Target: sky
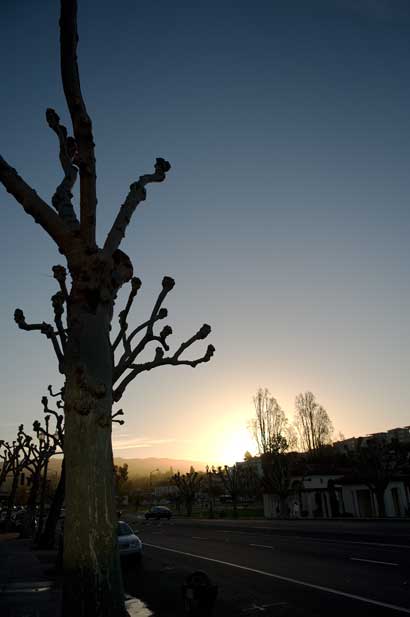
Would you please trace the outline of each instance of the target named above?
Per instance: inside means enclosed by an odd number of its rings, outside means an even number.
[[[296,394],[310,389],[327,410],[336,430],[350,437],[410,424],[410,290],[410,209],[410,104],[410,6],[407,0],[278,0],[137,1],[80,0],[78,53],[83,94],[93,121],[98,175],[98,240],[102,242],[132,182],[152,170],[156,156],[165,157],[173,166],[164,183],[149,186],[147,199],[136,211],[123,244],[143,285],[130,322],[136,325],[148,317],[165,274],[177,281],[166,302],[175,347],[207,322],[213,327],[208,342],[217,348],[212,362],[196,367],[164,367],[138,376],[121,401],[127,423],[114,429],[114,453],[124,457],[162,456],[228,464],[241,459],[245,450],[256,451],[246,426],[254,411],[252,398],[258,387],[268,387],[292,421]],[[50,268],[62,259],[46,234],[0,186],[0,325],[1,439],[12,439],[21,421],[28,428],[43,413],[40,401],[49,384],[62,385],[49,341],[38,333],[19,331],[12,320],[15,307],[23,308],[28,321],[51,320],[50,296],[56,291]],[[5,77],[0,93],[1,154],[48,202],[61,179],[56,138],[45,122],[45,108],[54,107],[65,125],[70,126],[59,73],[58,1],[3,0],[0,45]],[[191,357],[201,356],[206,346],[199,344]]]

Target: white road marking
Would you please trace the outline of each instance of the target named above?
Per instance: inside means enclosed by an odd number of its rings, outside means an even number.
[[[290,538],[295,540],[319,542],[337,544],[341,544],[345,543],[352,544],[378,547],[389,548],[410,549],[410,545],[404,544],[386,543],[366,541],[360,541],[345,539],[338,540],[318,537],[294,535],[278,534],[274,532],[272,535],[278,538],[288,539]],[[267,527],[260,527],[250,531],[238,530],[223,530],[217,529],[216,532],[221,533],[232,533],[250,535],[258,535],[257,531],[259,530],[272,532],[272,529]]]
[[[274,547],[269,545],[258,544],[254,544],[253,543],[249,544],[249,546],[265,548],[272,549],[274,549]]]
[[[374,560],[361,558],[357,558],[351,557],[350,559],[354,561],[366,562],[371,563],[387,565],[392,566],[397,566],[400,564],[396,563],[389,562]]]
[[[410,549],[410,545],[406,545],[389,543],[363,542],[365,541],[360,542],[358,541],[345,541],[354,544],[358,544],[371,546],[378,547],[396,548],[403,549]]]
[[[145,543],[146,546],[156,549],[163,550],[219,564],[236,568],[287,582],[345,597],[373,605],[379,606],[400,612],[410,614],[410,608],[408,608],[379,601],[331,588],[288,577],[249,567],[217,559],[178,550],[167,547]]]
[[[278,603],[274,603],[261,605],[261,606],[254,604],[250,607],[246,609],[242,609],[244,610],[241,612],[257,611],[261,612],[265,612],[267,608],[277,606],[286,606],[289,604],[286,602],[280,602]]]
[[[193,539],[200,540],[208,540],[208,538],[194,536],[190,537]]]

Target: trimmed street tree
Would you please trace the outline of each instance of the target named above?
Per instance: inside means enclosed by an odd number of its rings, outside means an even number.
[[[36,536],[36,539],[39,545],[44,548],[52,548],[54,544],[56,528],[65,496],[65,465],[63,458],[61,469],[60,476],[51,504],[43,531],[43,518],[44,512],[45,494],[47,482],[47,466],[43,475],[43,482],[40,503],[39,523]],[[40,426],[33,425],[34,429],[38,428],[42,433],[45,439],[53,443],[57,454],[63,453],[64,449],[64,415],[48,407],[48,399],[45,395],[41,401],[44,409],[45,417],[45,426],[39,425]],[[62,398],[63,390],[53,394],[50,384],[47,389],[52,397],[58,397]],[[55,420],[54,432],[50,433],[49,422],[52,415]],[[57,400],[57,406],[60,411],[63,410],[63,404],[61,400]]]
[[[45,434],[48,432],[50,416],[46,416],[45,421],[46,427],[46,431],[42,431],[39,421],[36,420],[33,424],[33,430],[35,431],[38,441],[38,445],[33,441],[32,437],[21,431],[26,439],[28,454],[26,458],[25,468],[29,473],[30,490],[25,514],[22,525],[21,536],[27,538],[33,535],[35,528],[35,517],[38,495],[41,488],[41,480],[42,472],[46,473],[49,459],[56,453],[56,446],[53,439],[50,440]]]
[[[404,453],[398,442],[393,441],[388,443],[386,439],[375,438],[359,438],[354,459],[356,473],[358,473],[360,478],[364,481],[375,496],[377,501],[378,517],[386,517],[385,498],[385,492],[390,482],[403,465],[404,459]]]
[[[221,480],[225,490],[232,500],[234,518],[237,518],[238,514],[238,502],[239,496],[243,493],[244,477],[239,467],[235,465],[229,468],[226,464],[224,467],[219,466],[215,474],[217,474]]]
[[[112,421],[112,403],[120,399],[129,383],[140,373],[163,365],[187,365],[193,367],[210,360],[215,349],[210,345],[203,356],[195,360],[185,360],[181,356],[192,344],[208,336],[211,327],[205,325],[169,356],[167,340],[173,330],[166,325],[159,334],[154,332],[155,323],[168,315],[162,304],[175,283],[169,276],[163,279],[162,288],[150,317],[129,335],[127,317],[141,283],[139,279],[133,277],[133,268],[129,257],[119,248],[135,209],[146,197],[147,185],[165,181],[170,164],[162,158],[157,158],[153,173],[143,175],[133,182],[103,245],[96,244],[96,166],[92,125],[81,91],[77,58],[77,0],[61,0],[60,31],[60,51],[62,83],[73,126],[73,137],[69,136],[55,111],[49,108],[46,113],[46,121],[58,138],[60,160],[64,176],[53,197],[51,208],[4,159],[0,156],[0,181],[22,207],[48,233],[66,260],[71,279],[71,289],[67,288],[65,267],[54,265],[53,272],[61,290],[53,299],[57,327],[44,323],[27,324],[22,310],[16,310],[15,319],[21,329],[38,330],[50,340],[57,356],[59,371],[65,376],[64,393],[65,432],[64,446],[66,477],[66,514],[64,536],[64,568],[63,617],[122,617],[126,614],[117,543],[117,526],[113,484]],[[131,281],[131,291],[125,308],[120,314],[120,333],[111,344],[110,331],[116,297],[121,287]],[[79,220],[72,202],[72,190],[78,175],[80,182]],[[138,356],[154,342],[159,344],[151,361],[138,362]],[[115,353],[121,343],[125,350],[116,362]],[[67,317],[66,326],[61,322],[64,309]]]
[[[196,471],[192,471],[181,475],[179,471],[172,478],[172,480],[177,487],[180,493],[182,501],[183,501],[186,509],[186,513],[189,518],[192,514],[192,509],[196,495],[200,488],[202,483],[202,477]]]
[[[0,440],[0,447],[4,448],[2,459],[6,470],[2,478],[2,482],[10,472],[12,476],[12,483],[7,503],[5,523],[5,529],[8,530],[11,524],[11,518],[15,501],[20,478],[26,467],[30,454],[30,444],[31,438],[25,434],[23,424],[18,427],[17,439],[11,443]]]

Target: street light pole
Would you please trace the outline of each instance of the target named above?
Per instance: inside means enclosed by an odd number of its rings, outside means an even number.
[[[152,474],[156,472],[160,472],[159,471],[158,467],[150,472],[149,479],[150,492],[151,500],[151,507],[153,503],[152,483]]]

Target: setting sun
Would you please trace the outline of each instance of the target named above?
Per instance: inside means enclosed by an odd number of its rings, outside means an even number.
[[[255,445],[249,432],[246,427],[235,427],[234,431],[227,428],[224,432],[220,434],[218,441],[215,445],[215,454],[217,457],[218,463],[231,465],[244,459],[244,455],[246,451],[250,451],[253,455],[255,451]]]

